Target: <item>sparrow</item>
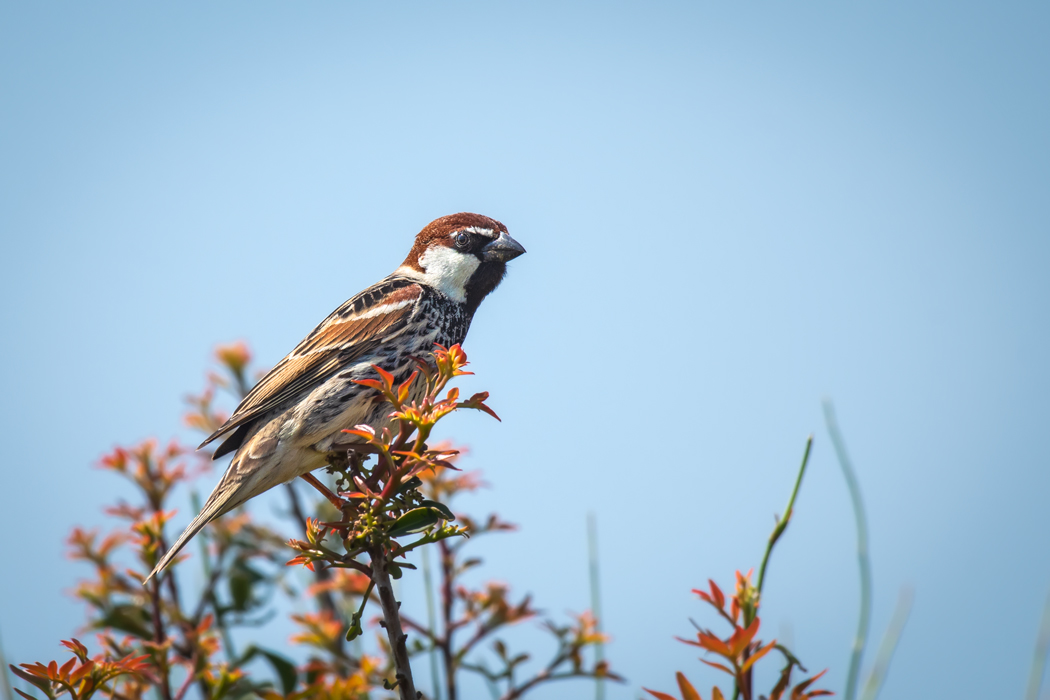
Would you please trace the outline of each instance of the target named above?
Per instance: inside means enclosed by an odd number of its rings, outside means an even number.
[[[250,390],[227,421],[201,444],[198,450],[223,437],[212,459],[235,453],[229,466],[202,509],[157,564],[146,581],[164,569],[204,525],[271,488],[328,465],[328,455],[334,441],[347,442],[343,430],[364,423],[378,430],[388,425],[391,406],[354,380],[377,377],[372,364],[393,373],[399,383],[406,380],[415,366],[415,359],[440,344],[446,347],[463,342],[480,302],[499,285],[506,273],[506,263],[526,252],[502,223],[479,214],[461,213],[436,219],[421,230],[404,262],[390,275],[341,304]]]

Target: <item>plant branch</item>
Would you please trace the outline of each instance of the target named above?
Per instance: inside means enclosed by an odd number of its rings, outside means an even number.
[[[154,641],[159,649],[163,649],[165,639],[164,626],[161,609],[160,588],[162,581],[155,578],[150,587],[151,609],[152,620],[154,628]],[[172,700],[170,684],[170,668],[166,658],[161,665],[163,676],[161,680],[161,692],[164,700]],[[170,576],[170,571],[165,575]]]
[[[297,492],[294,487],[294,482],[288,482],[284,485],[288,494],[293,515],[299,524],[305,524],[306,518]],[[337,608],[333,598],[330,592],[326,590],[322,590],[318,595],[321,609],[329,612],[336,616]],[[315,567],[314,574],[318,583],[323,583],[329,580],[331,575],[327,567]]]
[[[387,554],[381,546],[376,546],[370,551],[372,562],[372,576],[378,590],[388,639],[395,668],[396,685],[401,700],[418,700],[412,676],[406,644],[407,635],[403,632],[399,612],[399,604],[394,595],[388,569]]]
[[[545,668],[538,672],[531,678],[520,686],[516,688],[510,688],[507,693],[502,696],[501,700],[515,700],[523,695],[534,687],[544,682],[582,676],[587,676],[587,674],[577,671],[555,675],[554,671],[559,665],[569,658],[568,652],[562,650]]]

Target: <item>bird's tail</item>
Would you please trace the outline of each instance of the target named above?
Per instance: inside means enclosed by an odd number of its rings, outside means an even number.
[[[186,528],[171,547],[166,552],[145,580],[144,585],[156,575],[165,569],[193,537],[211,521],[242,504],[255,494],[244,479],[239,478],[236,459],[208,498],[201,511]]]

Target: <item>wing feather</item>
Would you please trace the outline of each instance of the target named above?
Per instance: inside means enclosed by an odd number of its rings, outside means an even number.
[[[391,277],[363,291],[343,304],[319,325],[290,353],[268,372],[245,397],[230,418],[202,443],[201,447],[239,427],[299,397],[313,387],[405,332],[408,322],[423,293],[423,288],[412,279]]]

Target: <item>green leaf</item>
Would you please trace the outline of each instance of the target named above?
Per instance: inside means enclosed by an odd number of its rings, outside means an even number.
[[[406,512],[395,521],[388,533],[390,537],[398,537],[423,531],[435,525],[441,517],[439,513],[433,509],[425,507],[420,507]]]
[[[428,499],[424,499],[421,503],[421,505],[438,511],[445,520],[456,520],[455,516],[448,506],[439,502]]]
[[[416,489],[421,486],[423,482],[421,480],[418,476],[413,476],[402,483],[395,494],[400,495],[409,491],[409,490]]]
[[[245,561],[238,559],[231,568],[228,580],[229,590],[232,602],[231,609],[242,612],[248,609],[253,601],[252,590],[253,585],[265,578],[248,565]]]
[[[294,691],[298,680],[298,675],[294,664],[286,658],[274,652],[251,644],[235,663],[234,667],[241,667],[256,656],[263,656],[271,665],[279,678],[284,694],[288,695]]]
[[[280,678],[283,691],[286,695],[291,693],[296,687],[298,676],[295,666],[291,661],[284,657],[275,653],[264,650],[262,652]]]
[[[110,627],[143,639],[152,640],[153,636],[151,618],[145,608],[128,604],[115,606],[107,611],[105,615],[94,623],[93,627],[98,628]]]

